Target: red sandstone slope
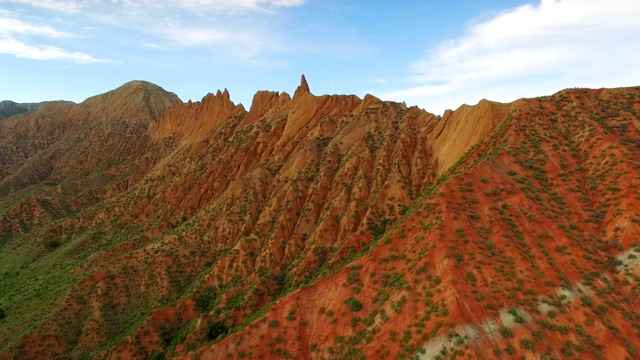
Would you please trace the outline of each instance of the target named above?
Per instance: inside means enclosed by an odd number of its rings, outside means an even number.
[[[640,214],[637,169],[640,164],[638,156],[638,90],[566,91],[551,98],[523,100],[503,124],[461,160],[455,171],[441,179],[442,184],[427,192],[394,229],[360,257],[335,274],[286,296],[255,322],[233,335],[193,354],[206,359],[247,357],[340,358],[452,357],[468,355],[479,358],[525,357],[530,358],[616,358],[635,357],[638,346],[637,279],[636,251]]]
[[[202,102],[172,105],[167,111],[149,111],[143,136],[110,171],[120,176],[107,178],[91,201],[63,195],[67,178],[73,178],[79,189],[95,170],[55,172],[24,190],[13,179],[1,204],[5,254],[29,253],[30,260],[0,269],[14,278],[0,290],[0,299],[10,314],[0,326],[3,357],[58,357],[147,358],[153,355],[217,358],[238,357],[350,358],[456,356],[465,353],[479,358],[513,356],[633,357],[636,347],[635,260],[633,245],[640,216],[635,170],[638,165],[639,89],[565,91],[549,97],[502,104],[487,102],[463,107],[442,117],[368,96],[313,96],[304,78],[293,96],[272,92],[257,92],[249,112],[231,102],[227,91],[205,97]],[[33,296],[36,324],[30,327],[11,321],[30,312],[20,311],[10,296],[30,275],[63,258],[72,275],[44,308]],[[33,154],[21,149],[10,156],[17,165]],[[42,237],[60,242],[61,248],[42,249]],[[61,158],[54,169],[72,169],[70,158]],[[92,105],[110,114],[110,98]],[[123,147],[107,142],[104,154]],[[118,109],[128,109],[134,105],[119,102]],[[83,138],[88,130],[79,130],[75,138]],[[85,119],[60,116],[82,124]],[[59,211],[73,203],[75,211]],[[16,329],[26,335],[16,340]],[[79,111],[67,103],[68,111]]]

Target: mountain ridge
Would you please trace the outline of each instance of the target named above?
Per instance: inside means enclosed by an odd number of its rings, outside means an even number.
[[[0,301],[7,315],[0,325],[0,358],[149,358],[153,356],[213,358],[270,357],[320,358],[469,356],[479,358],[574,354],[586,357],[634,355],[634,324],[640,317],[623,299],[637,294],[634,240],[640,227],[636,170],[640,163],[640,88],[563,90],[551,96],[521,100],[508,104],[485,101],[437,116],[420,109],[366,95],[313,95],[304,75],[294,94],[258,91],[249,110],[232,102],[226,90],[207,95],[199,102],[182,102],[177,96],[146,82],[133,82],[79,104],[55,103],[22,117],[0,122],[0,155],[0,231]]]
[[[0,101],[0,121],[1,121],[12,116],[21,115],[31,112],[38,108],[42,103],[17,103],[13,101],[9,100]]]

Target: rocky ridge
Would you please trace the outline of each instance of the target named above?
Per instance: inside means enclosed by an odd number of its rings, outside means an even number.
[[[552,96],[503,104],[485,101],[437,116],[420,109],[367,96],[313,95],[304,77],[294,94],[258,91],[249,111],[232,103],[227,90],[205,96],[202,101],[185,103],[155,85],[137,81],[79,104],[52,103],[27,116],[0,122],[0,195],[0,272],[6,281],[0,286],[0,301],[9,316],[0,324],[0,358],[64,357],[133,358],[165,357],[236,358],[244,357],[345,358],[467,356],[486,358],[508,355],[601,357],[634,356],[636,344],[635,278],[638,274],[634,255],[640,215],[635,170],[638,165],[640,89],[565,90]],[[90,160],[83,165],[74,160],[82,156]]]

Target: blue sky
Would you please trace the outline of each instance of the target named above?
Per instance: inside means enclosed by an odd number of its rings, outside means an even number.
[[[233,100],[248,107],[256,90],[286,91],[292,94],[304,73],[314,94],[373,94],[385,100],[405,101],[409,105],[417,105],[437,114],[465,103],[473,104],[484,98],[499,101],[511,101],[521,97],[544,95],[569,87],[611,87],[640,85],[640,0],[553,0],[433,1],[233,0],[0,0],[0,99],[28,102],[62,99],[80,102],[86,98],[115,88],[131,80],[148,80],[176,93],[182,100],[199,100],[209,92],[227,87]]]

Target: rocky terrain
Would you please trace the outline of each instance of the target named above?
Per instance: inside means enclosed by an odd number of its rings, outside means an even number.
[[[312,358],[316,359],[437,358],[635,358],[640,350],[638,296],[640,289],[640,88],[562,90],[554,95],[502,104],[485,100],[436,116],[421,109],[379,99],[374,96],[313,95],[304,76],[294,94],[264,91],[256,93],[249,110],[232,102],[226,89],[188,103],[155,85],[138,80],[80,103],[51,102],[26,115],[0,121],[0,309],[0,359],[145,359]]]

